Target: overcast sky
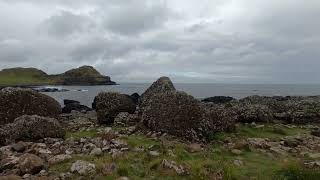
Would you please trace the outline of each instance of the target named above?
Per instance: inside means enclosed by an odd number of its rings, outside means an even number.
[[[68,69],[85,65],[92,65],[105,75],[110,75],[116,82],[150,82],[163,75],[169,76],[176,82],[241,83],[320,83],[320,0],[165,0],[0,0],[0,68],[18,67],[37,67],[49,73],[61,73]]]

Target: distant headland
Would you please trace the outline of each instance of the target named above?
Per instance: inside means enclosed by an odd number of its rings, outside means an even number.
[[[90,66],[81,66],[81,67],[69,70],[61,74],[50,75],[41,70],[34,68],[17,68],[3,69],[0,73],[0,86],[4,87],[5,86],[29,86],[52,85],[116,85],[116,82],[111,81],[111,77],[100,74],[94,67]]]

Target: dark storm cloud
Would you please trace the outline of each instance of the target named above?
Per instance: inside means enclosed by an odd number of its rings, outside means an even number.
[[[151,81],[162,75],[169,75],[177,82],[215,82],[278,83],[318,83],[320,75],[319,49],[320,45],[319,31],[320,24],[315,18],[320,16],[320,1],[316,0],[303,1],[297,0],[272,0],[268,1],[252,0],[206,0],[200,1],[170,0],[89,0],[0,0],[0,68],[19,66],[35,66],[51,73],[59,73],[71,68],[87,64],[95,66],[99,71],[110,76],[116,81]]]

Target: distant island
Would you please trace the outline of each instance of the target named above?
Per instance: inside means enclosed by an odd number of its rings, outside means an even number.
[[[0,86],[4,87],[5,86],[29,86],[52,85],[115,85],[116,83],[112,81],[109,76],[105,76],[99,73],[94,67],[90,66],[83,66],[78,68],[67,71],[61,74],[49,75],[43,71],[35,68],[17,68],[3,69],[0,73]]]

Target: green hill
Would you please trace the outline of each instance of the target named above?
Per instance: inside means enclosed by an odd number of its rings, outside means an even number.
[[[0,86],[22,86],[45,85],[111,85],[116,83],[111,81],[110,77],[101,75],[97,70],[90,66],[83,66],[78,68],[70,70],[62,74],[53,75],[49,75],[41,70],[34,68],[19,68],[3,69],[0,73]]]

